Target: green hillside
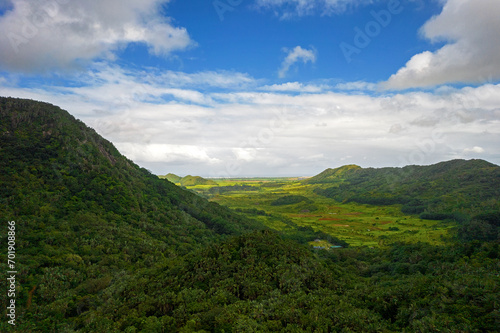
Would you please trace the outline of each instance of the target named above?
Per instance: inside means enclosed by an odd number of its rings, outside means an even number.
[[[187,187],[188,186],[193,187],[191,186],[208,185],[213,186],[217,186],[217,183],[215,181],[206,179],[199,176],[194,176],[188,175],[184,177],[181,177],[171,173],[170,173],[165,176],[160,176],[160,178],[165,179],[175,184],[176,184]]]
[[[25,305],[20,318],[32,318],[49,326],[54,325],[62,319],[47,315],[63,307],[67,309],[67,318],[78,316],[95,296],[119,279],[125,278],[141,267],[148,267],[165,258],[181,255],[223,238],[263,227],[232,212],[228,209],[207,201],[164,180],[160,179],[121,155],[112,144],[101,137],[93,130],[58,107],[43,103],[9,98],[0,98],[0,214],[4,229],[8,221],[16,221],[18,259],[23,268],[17,278],[20,286],[18,304]],[[6,292],[0,296],[3,305],[7,301]],[[7,271],[6,262],[2,261],[2,271]],[[29,298],[30,310],[25,307]],[[0,252],[5,255],[6,246]],[[5,288],[5,278],[1,285]]]
[[[208,180],[203,178],[199,176],[193,176],[189,175],[184,177],[179,181],[182,186],[189,186],[206,185],[210,185],[215,186],[218,184],[212,180]]]
[[[11,98],[0,98],[0,222],[3,240],[13,237],[11,220],[15,222],[15,242],[11,250],[2,241],[0,270],[5,273],[14,269],[7,264],[8,252],[15,251],[15,287],[5,277],[0,280],[0,307],[4,311],[0,332],[381,332],[492,332],[498,329],[500,271],[499,239],[474,237],[479,229],[488,235],[498,223],[498,215],[484,211],[462,227],[462,234],[473,236],[437,246],[424,243],[393,243],[382,248],[364,246],[322,250],[297,242],[304,234],[334,242],[336,238],[310,227],[299,226],[288,220],[254,207],[250,195],[259,194],[261,189],[241,191],[240,198],[246,198],[239,210],[257,217],[272,217],[302,234],[278,232],[151,174],[120,154],[112,144],[65,111],[50,104]],[[344,213],[335,200],[315,194],[309,187],[332,188],[333,183],[308,185],[298,182],[287,192],[265,182],[264,204],[284,212],[316,205],[330,209],[317,214]],[[368,197],[368,189],[354,186],[352,173],[361,172],[355,168],[341,175],[354,193]],[[15,326],[8,323],[7,308],[15,298]],[[495,192],[491,182],[483,188],[486,193]],[[491,205],[489,195],[483,194],[485,208]],[[402,181],[395,193],[407,193]],[[497,166],[484,165],[486,175]],[[475,179],[471,186],[483,186]],[[15,297],[7,295],[13,289]]]
[[[355,171],[361,169],[361,167],[354,165],[347,165],[338,168],[332,169],[330,168],[313,177],[307,179],[302,182],[305,184],[321,184],[336,183],[340,183],[347,177]]]
[[[165,176],[160,176],[160,178],[164,178],[171,182],[175,184],[175,183],[179,183],[182,178],[182,177],[176,175],[172,173],[170,173]]]
[[[344,173],[343,179],[333,186],[326,186],[316,189],[316,193],[343,202],[353,202],[378,205],[384,205],[401,204],[403,212],[411,214],[422,214],[422,218],[441,219],[460,215],[470,216],[490,211],[500,211],[500,167],[482,160],[454,160],[427,166],[409,166],[402,168],[383,168],[379,169],[369,168],[356,168]],[[330,184],[331,177],[323,181],[319,174],[315,184]]]

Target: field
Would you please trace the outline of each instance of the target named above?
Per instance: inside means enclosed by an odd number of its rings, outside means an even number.
[[[416,216],[406,215],[401,212],[400,205],[379,206],[350,203],[342,203],[319,195],[313,192],[314,188],[321,185],[304,185],[299,178],[241,178],[239,179],[214,179],[219,186],[192,186],[187,188],[206,197],[210,200],[231,208],[254,219],[258,219],[271,228],[288,233],[297,232],[301,228],[308,227],[347,242],[351,246],[360,246],[381,247],[397,242],[424,242],[432,244],[442,244],[444,239],[448,237],[456,224],[441,221],[423,220]],[[311,245],[325,248],[337,245],[320,238],[310,241]]]

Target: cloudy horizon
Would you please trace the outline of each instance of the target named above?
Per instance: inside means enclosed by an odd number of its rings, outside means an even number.
[[[105,0],[98,3],[89,1],[53,0],[32,3],[20,0],[3,0],[0,7],[0,95],[40,100],[60,106],[110,140],[125,156],[156,174],[200,175],[205,177],[312,176],[326,169],[351,164],[367,167],[402,166],[412,164],[426,165],[458,158],[479,158],[500,165],[500,2],[493,0],[400,1],[322,0],[310,1],[282,0],[228,1]]]

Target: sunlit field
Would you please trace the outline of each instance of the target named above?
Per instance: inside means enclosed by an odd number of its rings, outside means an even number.
[[[416,216],[406,215],[401,212],[401,205],[380,206],[351,203],[342,203],[316,194],[312,191],[319,185],[306,185],[296,178],[241,178],[237,179],[215,179],[220,189],[226,189],[218,191],[217,187],[208,185],[192,186],[188,188],[213,201],[231,208],[252,218],[260,220],[269,227],[283,232],[292,231],[296,226],[286,223],[287,218],[297,226],[302,227],[310,227],[336,237],[347,242],[352,246],[362,246],[379,247],[397,242],[424,242],[432,244],[442,244],[456,225],[441,221],[423,220]],[[278,205],[272,205],[276,200],[290,195],[301,196],[306,199],[297,203]],[[314,246],[328,248],[335,245],[319,239],[310,243]]]

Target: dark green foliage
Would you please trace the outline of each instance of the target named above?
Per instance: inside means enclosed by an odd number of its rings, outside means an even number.
[[[310,227],[298,226],[294,224],[291,220],[288,224],[293,227],[294,232],[287,232],[283,237],[293,240],[301,244],[306,244],[314,240],[318,239],[323,240],[335,245],[345,248],[349,246],[347,242],[340,239],[334,236],[325,233],[321,231],[316,231]]]
[[[336,186],[324,188],[318,187],[315,193],[343,202],[353,202],[376,205],[385,205],[402,204],[402,212],[409,214],[420,214],[421,218],[441,220],[448,219],[455,219],[462,222],[479,213],[485,209],[500,210],[500,167],[482,160],[454,160],[429,166],[409,166],[402,168],[387,168],[375,169],[349,168],[343,171],[342,176],[336,178]],[[330,184],[332,179],[320,174],[308,181],[318,184]],[[326,174],[334,172],[326,170]]]
[[[0,216],[4,236],[7,221],[16,220],[16,259],[18,263],[16,308],[18,332],[493,332],[498,330],[499,271],[500,267],[498,236],[499,210],[483,211],[464,221],[458,235],[469,242],[438,247],[425,244],[395,244],[385,249],[354,248],[311,251],[306,243],[317,238],[346,247],[342,241],[308,227],[299,227],[281,216],[282,222],[298,232],[283,235],[261,230],[262,226],[155,176],[120,155],[112,145],[66,112],[48,104],[0,97]],[[437,204],[431,196],[416,201],[406,200],[408,207]],[[13,331],[4,318],[0,323],[0,331]],[[0,307],[6,309],[7,295],[0,292]],[[263,215],[262,210],[241,209],[248,214]],[[1,279],[0,289],[7,290],[6,279]],[[367,194],[347,187],[355,196]],[[3,259],[0,268],[4,272],[9,271]],[[297,205],[312,205],[308,201],[300,200]],[[1,247],[0,252],[4,259],[6,247]],[[355,168],[342,174],[359,171]],[[484,207],[496,204],[488,201]]]
[[[162,260],[153,268],[140,270],[134,278],[120,281],[107,289],[107,301],[90,307],[78,320],[77,329],[92,331],[87,325],[105,325],[96,321],[100,318],[107,318],[113,323],[112,328],[122,331],[133,328],[143,331],[151,320],[161,322],[172,331],[192,331],[225,332],[246,331],[267,332],[348,332],[425,332],[452,331],[487,332],[496,330],[498,311],[495,305],[498,299],[498,259],[492,258],[499,245],[477,243],[439,247],[422,244],[395,244],[387,250],[371,249],[342,249],[318,252],[319,258],[305,248],[270,232],[259,232],[233,238],[223,243],[211,245],[180,258]]]
[[[312,202],[311,200],[306,197],[299,195],[286,195],[288,196],[284,196],[277,199],[270,204],[273,206],[278,206],[296,204],[301,202],[305,202],[309,203]]]
[[[327,169],[319,174],[313,177],[307,179],[302,182],[305,184],[323,184],[336,183],[340,183],[347,177],[357,170],[361,169],[361,167],[354,165],[347,165],[334,169]]]
[[[410,215],[423,213],[424,212],[426,208],[426,204],[421,200],[417,199],[410,200],[412,201],[407,202],[402,206],[401,211],[406,214],[410,214]]]
[[[171,173],[170,173],[165,176],[161,176],[160,178],[166,179],[171,182],[175,184],[179,184],[182,186],[187,186],[208,185],[217,185],[217,183],[211,180],[208,180],[198,176],[193,176],[189,175],[184,177],[181,177]]]
[[[16,221],[18,241],[17,245],[18,259],[25,268],[18,276],[19,284],[27,290],[17,300],[20,307],[26,310],[20,317],[38,312],[43,320],[55,320],[49,326],[58,322],[46,312],[57,306],[69,307],[69,302],[76,305],[65,314],[67,318],[77,316],[86,311],[107,284],[103,281],[115,281],[118,275],[127,276],[141,267],[148,267],[165,257],[181,255],[223,238],[228,234],[240,234],[248,230],[264,228],[259,224],[235,214],[228,209],[207,201],[151,174],[120,155],[113,145],[63,110],[48,104],[9,98],[0,98],[0,207],[3,229],[9,220]],[[30,310],[26,313],[27,291],[36,286]],[[2,307],[7,295],[1,294]],[[4,261],[1,268],[6,270]]]
[[[175,184],[176,183],[180,183],[180,180],[183,178],[172,173],[168,173],[164,178],[171,182]]]
[[[482,221],[487,223],[491,225],[491,226],[500,227],[500,211],[491,211],[493,212],[488,212],[480,214],[474,216],[474,219]]]
[[[459,229],[458,236],[461,240],[468,241],[478,240],[481,241],[489,241],[500,240],[500,211],[494,212],[488,212],[476,215],[469,221],[464,222]]]
[[[199,176],[193,176],[189,175],[184,177],[179,180],[180,185],[185,186],[207,185],[217,185],[217,183],[212,180],[208,180],[203,178]]]
[[[251,208],[245,209],[238,208],[234,210],[237,212],[253,215],[267,216],[271,216],[263,210],[260,210],[255,208]]]
[[[253,186],[245,185],[233,185],[229,186],[222,186],[214,187],[210,188],[208,192],[213,195],[216,194],[222,194],[227,192],[238,191],[258,191],[258,188]]]

